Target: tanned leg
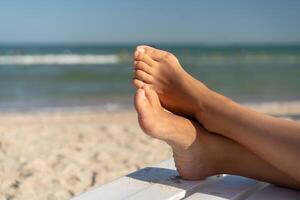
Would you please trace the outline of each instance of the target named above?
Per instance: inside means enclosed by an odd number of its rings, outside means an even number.
[[[134,58],[134,62],[135,70],[133,83],[138,87],[145,83],[151,85],[157,92],[162,105],[169,110],[178,114],[191,116],[198,120],[208,130],[219,134],[231,139],[244,146],[261,158],[278,169],[299,181],[300,181],[300,123],[272,117],[254,111],[242,106],[223,96],[209,89],[201,82],[195,79],[184,70],[175,56],[167,52],[159,50],[146,46],[140,46],[135,53]]]
[[[214,134],[208,131],[199,124],[191,120],[171,113],[163,109],[159,101],[157,94],[149,87],[144,87],[144,89],[138,89],[135,98],[135,106],[138,114],[138,118],[140,125],[144,132],[153,137],[166,141],[172,147],[175,163],[180,175],[184,178],[193,180],[202,179],[208,176],[222,173],[238,175],[249,177],[293,188],[300,188],[300,184],[268,163],[249,151],[241,145],[222,136]]]

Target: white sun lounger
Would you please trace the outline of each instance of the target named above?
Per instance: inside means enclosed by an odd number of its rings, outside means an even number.
[[[175,168],[173,160],[167,160],[156,165],[142,169],[127,175],[100,187],[92,189],[73,198],[72,200],[118,200],[122,199],[131,200],[154,200],[158,199],[167,200],[183,199],[190,200],[235,200],[265,200],[269,199],[274,200],[300,200],[300,191],[288,189],[251,179],[238,176],[227,175],[215,176],[210,177],[202,181],[187,181],[178,177],[178,173]]]

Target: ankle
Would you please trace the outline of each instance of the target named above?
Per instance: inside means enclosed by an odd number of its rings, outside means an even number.
[[[190,98],[193,105],[189,105],[190,109],[189,115],[190,113],[191,117],[197,118],[197,115],[203,113],[210,102],[209,101],[211,95],[212,97],[212,91],[201,82],[196,79],[188,74],[187,75],[187,76],[181,84],[188,90],[189,98]]]
[[[224,130],[225,126],[225,118],[226,112],[230,111],[233,107],[232,108],[233,101],[226,97],[211,90],[207,88],[204,94],[199,97],[200,99],[198,104],[197,105],[197,109],[195,109],[195,113],[194,116],[198,121],[202,123],[205,128],[210,131],[216,133],[227,132]]]
[[[195,108],[193,113],[193,117],[194,117],[197,119],[205,118],[205,116],[209,115],[209,113],[216,102],[216,93],[211,90],[203,84],[200,81],[198,84],[197,90],[197,95],[195,101]]]

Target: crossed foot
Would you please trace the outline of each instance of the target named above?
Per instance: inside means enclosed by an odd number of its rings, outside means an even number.
[[[138,117],[139,123],[144,132],[155,138],[163,140],[171,146],[176,167],[181,177],[190,180],[200,180],[212,175],[221,174],[235,174],[255,178],[264,181],[266,181],[295,188],[300,188],[300,184],[293,179],[287,176],[254,154],[245,149],[243,146],[226,138],[208,131],[199,124],[191,120],[174,114],[167,111],[161,106],[157,93],[148,86],[142,86],[142,88],[137,90],[135,98],[135,106],[138,113]]]
[[[233,155],[234,153],[232,146],[228,140],[220,136],[211,134],[197,123],[193,121],[166,111],[161,105],[157,93],[149,86],[143,86],[142,89],[137,89],[135,100],[135,106],[138,113],[138,117],[139,123],[144,132],[155,138],[163,140],[169,144],[172,148],[176,167],[178,170],[180,175],[186,179],[194,180],[199,179],[203,179],[211,175],[222,173],[225,173],[220,168],[229,160],[233,160],[226,155],[222,156],[218,153],[226,151],[231,153],[228,155]]]
[[[138,88],[135,97],[135,105],[138,115],[139,123],[144,132],[151,136],[165,141],[172,147],[175,164],[181,176],[187,179],[201,179],[214,174],[225,173],[220,170],[228,156],[220,156],[219,152],[230,149],[229,142],[224,138],[210,133],[206,130],[198,123],[186,118],[179,116],[183,115],[192,117],[197,115],[196,111],[201,110],[206,99],[210,97],[210,90],[203,84],[191,76],[183,69],[175,56],[167,52],[147,46],[138,46],[134,56],[134,75],[133,84]],[[165,111],[165,108],[172,112]],[[198,102],[197,106],[194,102]],[[235,154],[232,150],[231,154]]]
[[[198,125],[195,122],[171,113],[164,110],[160,103],[159,99],[156,92],[148,86],[147,86],[142,89],[137,90],[135,98],[135,106],[138,113],[138,117],[139,123],[144,132],[153,137],[159,139],[166,141],[173,149],[173,154],[176,166],[181,176],[187,179],[202,179],[210,175],[215,174],[215,163],[217,160],[213,158],[214,154],[209,152],[210,149],[203,151],[204,145],[207,141],[207,133]]]

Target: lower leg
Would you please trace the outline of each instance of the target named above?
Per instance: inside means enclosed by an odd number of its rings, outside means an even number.
[[[221,95],[211,91],[210,94],[210,99],[200,111],[196,115],[198,120],[201,121],[206,128],[211,131],[226,137],[240,144],[279,170],[300,182],[300,173],[299,169],[300,165],[298,161],[300,157],[300,123],[277,118],[263,114],[247,108]]]
[[[218,166],[216,169],[216,173],[221,173],[237,175],[243,176],[263,181],[268,182],[279,185],[293,188],[300,189],[300,183],[286,174],[276,168],[247,149],[243,146],[233,141],[222,136],[221,136],[207,132],[207,140],[205,145],[211,147],[211,153],[219,157]]]

